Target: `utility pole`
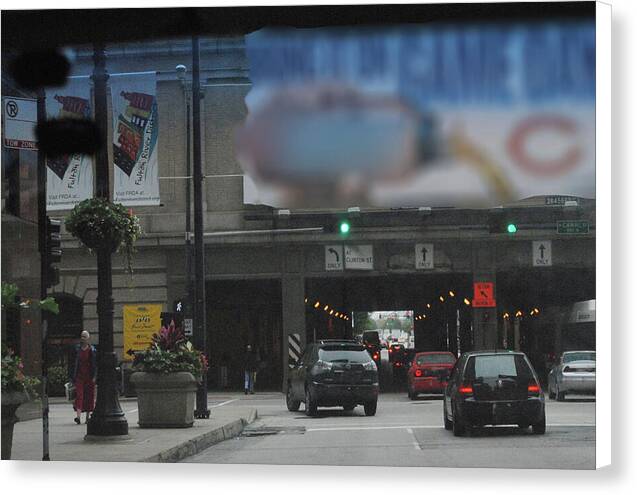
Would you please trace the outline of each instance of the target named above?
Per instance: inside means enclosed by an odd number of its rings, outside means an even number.
[[[97,304],[99,340],[98,355],[97,398],[95,408],[87,424],[87,437],[97,436],[98,437],[128,435],[128,424],[119,402],[116,384],[116,355],[113,350],[113,315],[111,246],[107,244],[97,249],[97,267],[98,289]],[[95,122],[99,132],[100,145],[95,155],[96,171],[96,196],[110,201],[109,180],[109,167],[107,133],[107,100],[106,83],[109,77],[106,71],[106,59],[105,48],[102,43],[95,43],[94,48],[94,68],[92,79],[94,84]]]
[[[196,346],[207,356],[206,331],[205,296],[205,272],[203,234],[203,206],[202,186],[203,178],[201,154],[201,118],[200,105],[201,101],[200,82],[200,60],[199,37],[195,35],[192,39],[193,77],[192,89],[193,145],[193,177],[194,209],[194,251],[195,291],[194,326],[193,330]],[[197,392],[195,418],[209,418],[210,412],[207,406],[207,376],[204,372]]]

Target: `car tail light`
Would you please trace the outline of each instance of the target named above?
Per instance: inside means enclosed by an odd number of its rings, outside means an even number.
[[[376,360],[380,359],[379,358],[379,354],[378,353],[374,353],[373,355],[373,359]]]
[[[416,369],[414,373],[415,376],[417,377],[421,377],[422,375],[423,374],[421,369]]]
[[[458,389],[458,392],[461,394],[466,395],[473,394],[473,389],[471,385],[466,385],[462,384]]]
[[[395,362],[394,365],[395,367],[399,367],[402,366],[402,363],[399,361]]]
[[[393,352],[393,349],[391,348],[390,347],[388,352],[391,353]]]
[[[536,381],[532,381],[528,386],[528,394],[537,396],[540,392],[540,388]]]

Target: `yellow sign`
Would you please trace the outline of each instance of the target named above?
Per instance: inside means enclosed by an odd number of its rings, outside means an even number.
[[[123,340],[124,346],[123,359],[129,361],[133,361],[133,355],[128,351],[142,351],[147,349],[151,343],[153,334],[158,333],[161,327],[161,317],[162,305],[158,304],[150,304],[146,305],[123,305]]]

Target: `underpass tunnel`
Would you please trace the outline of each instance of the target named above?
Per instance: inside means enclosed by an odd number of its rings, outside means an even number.
[[[520,350],[526,353],[534,365],[541,378],[545,379],[550,364],[561,351],[580,349],[595,349],[595,324],[574,327],[568,323],[574,303],[595,299],[595,272],[594,268],[568,267],[553,267],[546,269],[519,269],[496,273],[496,291],[499,347]]]
[[[259,369],[255,386],[256,390],[279,390],[283,377],[281,365],[282,357],[282,314],[281,281],[273,279],[261,280],[232,280],[208,281],[206,285],[207,310],[206,323],[208,334],[207,346],[209,355],[210,367],[208,381],[212,389],[223,389],[242,390],[244,385],[244,362],[246,345],[250,344],[257,354]]]
[[[353,313],[381,311],[412,311],[414,319],[414,347],[418,350],[449,350],[457,354],[458,346],[462,351],[470,349],[472,344],[471,274],[418,274],[383,276],[359,276],[312,278],[306,280],[305,302],[306,314],[306,333],[308,342],[324,339],[351,338],[361,331],[354,328]]]

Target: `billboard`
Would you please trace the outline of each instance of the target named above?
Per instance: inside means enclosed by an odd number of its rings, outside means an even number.
[[[246,100],[250,115],[237,137],[237,156],[246,173],[243,202],[281,207],[366,205],[385,206],[493,206],[537,195],[569,195],[588,198],[595,197],[595,106],[595,26],[592,20],[525,24],[430,24],[423,27],[260,30],[245,37],[253,87]]]

